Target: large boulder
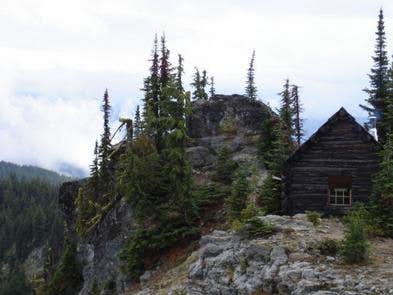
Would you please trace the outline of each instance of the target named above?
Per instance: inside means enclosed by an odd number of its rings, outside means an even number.
[[[190,146],[187,150],[190,160],[194,169],[207,170],[215,163],[219,150],[225,145],[230,151],[234,160],[241,164],[257,163],[257,157],[256,144],[258,140],[263,121],[267,118],[271,109],[261,101],[253,100],[241,95],[216,95],[208,100],[199,100],[192,102],[192,112],[187,121],[188,133],[192,140]]]

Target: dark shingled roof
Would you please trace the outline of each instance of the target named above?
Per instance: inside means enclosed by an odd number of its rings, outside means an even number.
[[[371,142],[375,144],[378,148],[382,148],[381,144],[371,135],[369,133],[363,126],[359,124],[353,116],[349,114],[345,108],[341,107],[338,111],[325,122],[314,134],[293,152],[289,157],[285,163],[288,164],[297,158],[297,156],[305,151],[312,145],[318,142],[320,137],[324,134],[329,131],[332,126],[339,120],[344,119],[354,123],[357,129],[360,134],[363,141],[367,142]]]

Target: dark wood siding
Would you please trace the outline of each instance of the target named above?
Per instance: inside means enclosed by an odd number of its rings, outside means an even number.
[[[329,189],[328,180],[329,176],[352,176],[352,202],[367,202],[372,192],[372,177],[377,172],[379,163],[378,151],[380,147],[375,141],[369,139],[363,128],[345,111],[341,114],[335,114],[336,118],[325,124],[321,130],[306,143],[304,147],[292,156],[287,163],[284,174],[283,197],[283,209],[285,213],[293,214],[303,212],[307,210],[314,210],[326,213],[341,213],[344,209],[328,205],[328,195]]]

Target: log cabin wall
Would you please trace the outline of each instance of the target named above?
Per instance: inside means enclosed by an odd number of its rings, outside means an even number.
[[[346,179],[351,178],[351,205],[357,202],[367,202],[372,192],[372,176],[377,172],[379,164],[378,152],[381,147],[355,119],[342,108],[334,115],[288,159],[285,166],[283,178],[282,210],[287,214],[301,213],[309,210],[313,210],[328,214],[343,214],[350,206],[329,205],[329,179],[340,178]]]

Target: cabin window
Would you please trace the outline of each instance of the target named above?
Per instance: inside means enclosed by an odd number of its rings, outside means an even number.
[[[329,205],[340,206],[351,206],[352,202],[352,178],[349,176],[330,176],[329,179],[329,192],[328,201]]]

